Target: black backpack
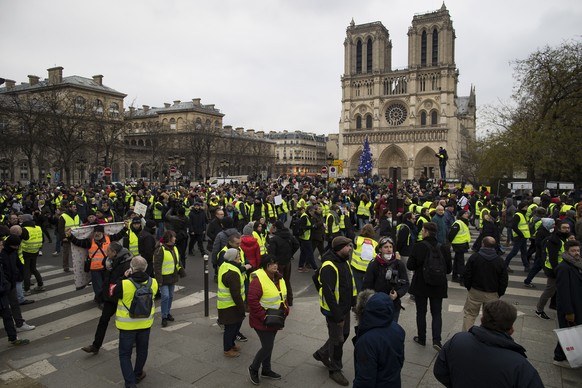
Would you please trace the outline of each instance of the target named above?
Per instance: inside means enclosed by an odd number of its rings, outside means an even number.
[[[441,286],[447,284],[447,268],[445,259],[442,254],[441,249],[441,243],[434,246],[425,241],[421,241],[429,250],[429,256],[425,259],[422,270],[425,283],[431,286]]]
[[[292,232],[293,236],[297,237],[301,236],[304,232],[303,228],[301,226],[301,222],[300,217],[293,217],[290,224],[290,228]]]
[[[153,279],[149,278],[146,284],[141,284],[137,283],[131,278],[127,279],[130,280],[136,288],[133,299],[129,308],[123,304],[128,310],[131,318],[146,318],[150,317],[153,304],[153,291],[151,287]]]

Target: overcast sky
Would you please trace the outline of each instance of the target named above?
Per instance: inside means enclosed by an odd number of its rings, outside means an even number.
[[[407,67],[408,28],[414,14],[437,10],[443,5],[441,0],[394,1],[390,0],[226,0],[135,0],[80,1],[76,0],[0,0],[0,77],[27,83],[29,74],[47,78],[46,68],[64,66],[64,76],[76,75],[88,77],[102,73],[104,84],[126,94],[125,106],[162,106],[164,102],[201,98],[203,104],[213,104],[225,114],[223,124],[266,131],[301,130],[324,134],[338,132],[341,106],[341,77],[343,70],[345,30],[353,17],[356,25],[380,20],[389,31],[393,46],[393,68]],[[456,33],[456,64],[460,71],[459,96],[468,95],[472,83],[476,86],[478,108],[510,97],[513,84],[511,61],[522,58],[544,45],[555,45],[582,35],[582,0],[490,0],[486,1],[450,0],[445,3],[451,15]]]

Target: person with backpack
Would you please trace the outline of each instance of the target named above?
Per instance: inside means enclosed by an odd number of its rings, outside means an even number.
[[[478,252],[473,254],[468,260],[463,273],[464,284],[468,291],[464,308],[463,331],[467,331],[473,326],[481,308],[484,304],[498,299],[505,294],[506,289],[508,285],[508,273],[503,260],[496,251],[497,241],[491,236],[483,238],[482,245]]]
[[[126,387],[134,387],[147,376],[143,369],[147,359],[151,326],[153,325],[155,309],[154,296],[158,290],[158,282],[146,274],[147,262],[141,255],[132,258],[129,269],[125,273],[125,278],[118,281],[113,292],[114,298],[117,299],[116,326],[119,330],[119,360]],[[136,358],[135,365],[132,365],[132,354],[134,342],[136,346]]]
[[[83,347],[82,350],[88,353],[97,354],[102,346],[110,319],[116,313],[117,307],[117,298],[114,299],[113,292],[118,282],[125,277],[125,273],[130,267],[130,263],[133,257],[127,248],[123,248],[119,242],[111,242],[107,248],[106,254],[107,256],[103,263],[105,270],[103,292],[103,308],[95,334],[94,340],[91,345]]]
[[[293,306],[293,293],[290,279],[291,277],[291,261],[294,255],[299,248],[299,243],[294,235],[292,235],[289,229],[287,229],[282,221],[278,221],[271,227],[270,236],[268,240],[268,253],[274,257],[278,265],[278,270],[282,275],[287,287],[287,298],[288,306]]]
[[[426,346],[426,321],[427,305],[429,300],[432,319],[432,334],[433,348],[440,350],[442,346],[441,342],[442,320],[442,299],[447,298],[448,285],[446,275],[452,272],[452,259],[448,247],[438,243],[436,237],[438,230],[437,224],[431,222],[423,223],[422,234],[423,240],[414,244],[407,263],[408,270],[414,271],[409,293],[415,296],[416,310],[417,336],[413,337],[413,341],[422,346]]]

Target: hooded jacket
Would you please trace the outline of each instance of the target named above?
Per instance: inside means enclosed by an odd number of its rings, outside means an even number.
[[[294,255],[299,248],[299,243],[295,237],[291,234],[290,230],[286,228],[282,228],[275,231],[268,241],[268,253],[274,256],[277,262],[282,265],[286,265],[289,264]]]
[[[508,273],[503,259],[497,253],[494,247],[482,247],[478,252],[471,255],[466,264],[463,276],[465,287],[469,290],[472,288],[485,292],[496,292],[500,297],[504,295],[508,284]]]
[[[354,339],[354,362],[355,376],[353,384],[353,388],[390,387],[401,387],[400,373],[404,363],[404,348],[405,332],[399,324],[393,321],[393,313],[394,305],[386,293],[378,293],[371,296],[366,304],[357,329],[357,335]]]
[[[394,258],[389,261],[385,261],[379,254],[369,264],[365,273],[362,285],[362,289],[370,289],[388,294],[393,288],[397,293],[398,297],[394,302],[395,308],[401,309],[401,298],[408,292],[409,286],[409,280],[405,264],[400,260]],[[392,281],[386,279],[386,275],[389,268],[393,272]]]
[[[252,236],[247,235],[243,235],[241,238],[240,248],[242,249],[245,255],[245,260],[250,264],[256,269],[259,268],[261,255],[260,254],[260,247],[256,238]]]
[[[435,236],[429,236],[421,242],[418,242],[413,246],[412,251],[406,265],[408,270],[415,271],[410,285],[409,293],[416,296],[438,298],[448,298],[448,284],[436,286],[429,285],[424,281],[423,268],[426,258],[430,255],[430,251],[424,242],[426,242],[434,247],[438,244]],[[446,263],[447,273],[448,274],[452,272],[452,261],[450,251],[449,249],[442,245],[441,246],[441,251]]]
[[[447,387],[470,387],[474,388],[507,387],[517,387],[540,388],[544,386],[536,369],[529,363],[525,354],[525,349],[514,341],[508,334],[488,329],[483,327],[474,326],[467,332],[457,333],[448,341],[444,345],[435,362],[433,372],[438,381]]]
[[[103,264],[106,269],[104,277],[103,297],[105,301],[116,302],[117,298],[108,295],[110,286],[116,284],[119,280],[124,278],[124,274],[130,266],[132,256],[127,248],[122,248],[114,259],[105,258]]]
[[[228,241],[231,235],[238,232],[237,228],[232,227],[219,232],[214,241],[212,249],[212,263],[214,264],[218,263],[218,255],[221,249],[228,244]]]

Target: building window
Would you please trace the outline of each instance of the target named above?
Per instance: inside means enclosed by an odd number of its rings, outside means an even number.
[[[432,65],[435,66],[438,64],[438,32],[435,28],[433,31],[432,38]]]
[[[170,128],[171,130],[175,130],[177,129],[176,124],[176,120],[173,118],[171,118],[169,122]]]
[[[373,52],[373,47],[372,40],[370,37],[367,42],[367,68],[367,73],[371,73],[372,72]]]
[[[394,103],[387,108],[385,113],[385,117],[389,125],[393,126],[397,126],[403,124],[406,119],[407,115],[407,109],[403,104],[399,103]]]
[[[104,110],[102,101],[98,99],[96,99],[94,105],[94,110],[96,114],[101,115],[103,114]]]
[[[438,121],[438,115],[436,110],[433,110],[431,113],[431,126],[436,126]]]
[[[372,115],[368,114],[366,117],[366,127],[367,129],[371,129],[372,127]]]
[[[421,37],[421,66],[426,66],[427,62],[427,36],[426,31],[423,31]]]
[[[85,108],[85,99],[81,96],[77,96],[75,99],[75,111],[76,113],[80,113],[84,112]]]
[[[23,160],[24,161],[21,161],[19,165],[20,169],[20,179],[23,180],[28,180],[28,166],[27,161]]]
[[[427,122],[427,113],[424,111],[422,111],[420,115],[421,126],[426,126]]]
[[[362,127],[362,117],[359,115],[357,115],[356,118],[356,129],[361,129]]]
[[[119,114],[119,105],[116,103],[114,102],[110,104],[109,111],[109,115],[112,117],[117,117]]]
[[[356,46],[356,73],[358,74],[362,73],[362,44],[361,40],[358,40]]]

